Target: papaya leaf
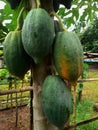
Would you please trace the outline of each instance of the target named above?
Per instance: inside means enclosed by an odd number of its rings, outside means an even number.
[[[64,9],[63,7],[59,9],[58,15],[60,15],[62,19],[65,15],[65,7]]]
[[[64,18],[64,23],[68,28],[72,25],[70,24],[75,24],[74,19],[71,17],[67,17],[69,18]]]
[[[73,17],[75,17],[77,21],[79,18],[79,12],[75,7],[73,10],[72,16],[73,14]]]
[[[11,9],[9,3],[8,5],[8,1],[7,3],[6,0],[3,1],[6,3],[6,4],[4,8],[2,13],[3,21],[7,20],[8,22],[10,19],[10,24],[9,22],[5,24],[7,25],[5,25],[9,30],[10,31],[15,30],[17,26],[17,20],[19,13],[22,8],[22,7],[26,7],[30,5],[28,4],[29,2],[30,1],[22,0],[19,6],[14,10]]]

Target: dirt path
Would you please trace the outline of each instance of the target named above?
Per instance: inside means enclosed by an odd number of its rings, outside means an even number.
[[[30,116],[29,111],[29,107],[25,106],[27,107],[18,108],[18,119],[17,128],[16,125],[16,110],[14,109],[12,109],[0,111],[0,130],[29,130],[29,125],[30,127],[29,121],[30,123],[30,119],[29,114]]]

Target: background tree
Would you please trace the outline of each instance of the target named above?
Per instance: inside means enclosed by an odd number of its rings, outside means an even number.
[[[84,46],[84,49],[85,51],[98,52],[98,18],[97,18],[91,23],[90,24],[86,30],[81,34],[81,41]]]

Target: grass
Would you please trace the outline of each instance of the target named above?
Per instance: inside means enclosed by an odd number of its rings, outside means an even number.
[[[98,102],[98,81],[93,81],[91,82],[86,82],[84,83],[83,92],[83,98],[88,98],[86,99],[95,100],[93,101]],[[89,73],[88,78],[98,78],[98,70],[89,70]]]
[[[82,120],[86,120],[92,118],[95,114],[93,110],[94,101],[87,99],[85,100],[84,100],[77,105],[77,112],[76,110],[77,114],[77,118],[76,121],[79,122],[84,121]],[[98,130],[98,120],[93,122],[77,127],[76,130]]]
[[[97,111],[96,114],[93,109],[94,104],[97,102],[98,102],[98,81],[93,81],[91,82],[87,82],[83,83],[83,87],[82,100],[80,103],[77,103],[77,109],[76,111],[77,115],[76,122],[80,122],[86,120],[87,120],[94,117],[94,116],[98,116],[98,115]],[[80,126],[75,129],[77,130],[98,130],[98,120],[95,121],[81,126]],[[89,70],[88,77],[86,78],[98,78],[98,70]]]
[[[16,96],[18,100],[18,105],[26,103],[28,103],[29,97],[29,92],[28,91],[26,92],[19,93],[15,94],[17,93],[11,95],[11,94],[8,95],[4,95],[0,96],[0,109],[6,108],[7,107],[11,107],[11,96],[12,98],[12,106],[15,106],[16,104]],[[4,84],[6,85],[2,84],[4,85],[0,85],[0,91],[2,91],[7,90],[13,88],[11,89],[15,89],[15,85],[13,82],[13,86],[12,84],[11,88],[9,88],[9,84]],[[17,88],[21,88],[22,87],[22,83],[19,83],[18,81]],[[29,83],[25,83],[24,86],[24,87],[29,86]]]

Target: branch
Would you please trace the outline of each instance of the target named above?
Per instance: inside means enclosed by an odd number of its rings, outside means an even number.
[[[24,92],[28,91],[32,91],[33,89],[33,87],[28,86],[30,87],[21,88],[17,89],[9,90],[0,91],[0,96],[3,95],[11,94],[16,93]]]
[[[0,39],[0,42],[3,42],[5,39],[5,37],[4,37]]]
[[[36,6],[36,0],[29,0],[30,2],[31,9],[32,9],[36,8],[37,4]]]
[[[98,57],[98,53],[96,53],[84,52],[84,55],[88,57],[86,58],[94,58]]]
[[[80,79],[76,82],[85,82],[94,81],[98,81],[98,78],[91,78],[89,79]]]
[[[66,127],[68,129],[78,127],[76,126],[80,126],[86,124],[87,124],[96,120],[98,120],[98,117],[93,117],[93,118],[86,120],[80,122],[69,126],[66,126],[65,129],[66,130]]]
[[[54,13],[56,12],[51,12],[50,16],[51,15],[52,15],[56,17],[59,21],[61,27],[63,31],[66,31],[67,30],[64,25],[61,19],[58,14]]]

